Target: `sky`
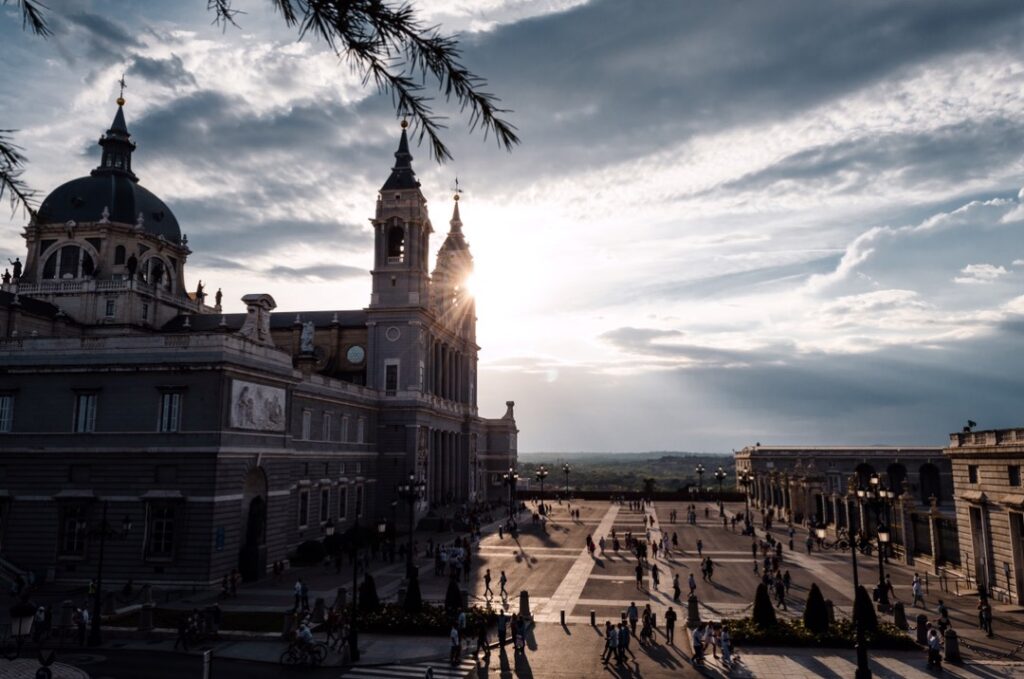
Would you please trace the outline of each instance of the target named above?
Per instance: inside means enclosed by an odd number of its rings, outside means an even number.
[[[466,189],[459,207],[476,264],[480,414],[496,417],[515,399],[521,451],[726,451],[752,444],[942,444],[970,418],[984,428],[1024,426],[1024,9],[1019,0],[937,1],[638,2],[566,0],[421,0],[415,3],[423,19],[459,36],[465,62],[502,100],[523,141],[511,154],[466,127],[466,118],[440,100],[455,161],[438,166],[425,146],[412,149],[440,246],[448,224],[454,178]],[[138,146],[132,164],[142,183],[169,204],[189,238],[188,284],[223,289],[227,310],[242,311],[241,295],[269,291],[283,310],[364,308],[369,300],[375,194],[388,175],[399,130],[390,98],[362,85],[361,76],[314,39],[299,40],[265,0],[237,0],[240,28],[220,29],[202,2],[67,0],[49,3],[55,35],[46,41],[23,32],[16,7],[0,7],[0,128],[14,128],[30,163],[25,177],[41,194],[89,171],[99,159],[96,141],[112,120],[119,76],[125,73],[128,126]],[[23,217],[0,212],[0,259],[23,254]]]

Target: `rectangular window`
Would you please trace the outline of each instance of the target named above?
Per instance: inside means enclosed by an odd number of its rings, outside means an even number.
[[[354,473],[357,474],[361,474],[362,472],[362,467],[361,462],[355,462],[354,465]]]
[[[396,363],[389,363],[385,365],[385,391],[387,396],[395,396],[398,388],[399,380],[399,365]]]
[[[320,522],[324,523],[328,520],[329,516],[330,492],[330,488],[322,488],[320,495]]]
[[[10,394],[0,394],[0,433],[12,432],[13,418],[14,396]]]
[[[109,318],[115,316],[116,304],[115,300],[111,299],[107,299],[105,303],[105,316]]]
[[[86,540],[85,507],[81,505],[69,504],[62,508],[60,518],[59,554],[63,556],[84,556]]]
[[[346,471],[346,467],[345,463],[340,463],[340,467],[339,472],[340,475],[344,475]]]
[[[145,553],[148,558],[161,559],[173,558],[175,534],[175,505],[168,503],[150,504],[147,508],[147,519]]]
[[[179,431],[180,424],[181,396],[183,395],[179,392],[161,392],[158,428],[159,432],[175,432]]]
[[[341,426],[340,440],[343,442],[349,442],[349,416],[343,416]]]
[[[322,440],[327,441],[331,441],[331,433],[332,417],[330,413],[324,412],[322,422]]]
[[[144,302],[142,305],[142,320],[148,320],[149,316],[149,304]]]
[[[1019,487],[1021,484],[1021,480],[1020,465],[1010,465],[1008,468],[1008,477],[1009,485]]]
[[[301,438],[304,440],[309,440],[311,436],[311,421],[312,413],[308,410],[302,410]]]
[[[339,487],[338,492],[338,519],[345,519],[347,514],[347,488],[343,487]]]
[[[97,393],[77,393],[76,398],[73,427],[73,431],[79,433],[95,431],[95,425]]]
[[[357,443],[365,443],[365,418],[361,417],[357,421]]]
[[[357,518],[362,516],[363,508],[363,485],[358,485],[360,486],[356,486],[355,501],[355,513]]]
[[[298,522],[300,528],[304,528],[308,526],[309,514],[309,494],[308,490],[303,490],[299,492]]]
[[[968,465],[968,482],[973,484],[978,483],[978,465]]]

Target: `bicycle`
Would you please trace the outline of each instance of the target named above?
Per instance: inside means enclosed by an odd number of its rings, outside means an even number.
[[[316,642],[308,644],[292,641],[287,648],[280,656],[280,664],[285,665],[298,665],[303,664],[313,666],[318,666],[322,664],[326,658],[328,653],[328,649],[326,644],[322,642]]]

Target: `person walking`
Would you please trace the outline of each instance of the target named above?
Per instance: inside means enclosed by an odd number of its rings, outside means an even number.
[[[784,573],[782,578],[785,592],[787,596],[791,585],[791,578],[790,573],[787,569]]]
[[[940,634],[944,635],[946,630],[951,626],[948,609],[941,598],[938,602],[938,618],[937,623],[939,628]]]
[[[702,623],[693,629],[691,638],[692,652],[691,661],[694,666],[702,666],[704,661],[704,649],[703,640],[704,638],[703,627],[705,623]]]
[[[484,651],[485,657],[490,655],[490,650],[488,645],[487,628],[486,623],[482,622],[478,624],[477,635],[477,641],[474,656],[478,657],[482,649]]]
[[[629,622],[631,633],[635,634],[637,622],[639,615],[635,602],[631,602],[627,610],[627,618]]]
[[[642,564],[638,561],[635,567],[635,571],[636,589],[643,590],[643,569]]]
[[[680,602],[681,590],[679,582],[679,574],[675,573],[673,576],[673,599],[676,603]]]
[[[693,596],[697,587],[696,581],[694,576],[691,571],[688,578],[688,583],[690,592],[690,596]]]
[[[634,654],[629,649],[630,639],[631,635],[630,630],[625,624],[622,624],[619,632],[619,653],[624,663],[627,652],[631,658],[635,658]]]
[[[706,566],[706,576],[708,581],[713,581],[714,563],[711,557],[707,557]]]
[[[701,539],[698,539],[696,543],[697,550],[698,552],[698,556],[702,556],[702,554],[703,544]]]
[[[485,597],[493,597],[493,592],[491,588],[491,582],[492,578],[491,573],[489,567],[485,572],[483,578],[485,586],[485,591],[484,593]]]
[[[304,581],[300,581],[301,585],[300,591],[303,610],[307,611],[310,609],[309,598],[309,592],[308,585]]]
[[[500,590],[500,594],[503,599],[508,597],[508,593],[507,595],[506,587],[508,580],[506,574],[503,569],[500,574],[499,580]]]
[[[666,640],[669,645],[674,645],[674,627],[677,619],[677,615],[672,607],[669,607],[665,614],[665,630]]]
[[[604,637],[605,639],[604,650],[602,654],[602,663],[607,664],[610,658],[616,653],[617,643],[617,632],[611,622],[606,619],[605,626]]]
[[[927,636],[928,658],[927,663],[929,668],[934,667],[941,670],[941,655],[942,645],[939,631],[934,628],[928,630]]]
[[[293,611],[298,611],[301,604],[302,598],[302,588],[303,584],[301,579],[297,579],[293,587],[294,601]]]
[[[458,665],[461,645],[457,622],[453,621],[452,627],[450,631],[450,656],[449,661],[452,666]]]
[[[496,623],[496,629],[499,646],[499,650],[503,650],[506,640],[506,628],[508,621],[505,611],[502,608],[499,612]]]
[[[992,624],[992,608],[986,596],[980,600],[978,607],[979,609],[979,618],[980,628],[987,633],[985,634],[989,637],[993,637]]]
[[[924,598],[922,581],[918,573],[915,573],[912,582],[912,592],[913,600],[912,604],[915,608],[919,601],[922,608],[927,610],[926,604]]]
[[[659,570],[656,563],[651,566],[651,578],[653,589],[657,591],[659,584]]]
[[[727,670],[731,669],[732,663],[732,656],[731,639],[727,628],[723,626],[719,642],[722,655],[722,662]]]

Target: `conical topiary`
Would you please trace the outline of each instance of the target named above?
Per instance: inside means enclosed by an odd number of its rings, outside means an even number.
[[[408,587],[403,607],[406,612],[415,615],[422,611],[422,597],[418,577],[414,574],[409,581]]]
[[[804,626],[810,631],[815,634],[823,634],[827,632],[829,624],[827,605],[821,592],[816,583],[812,583],[807,598],[803,615]]]
[[[755,625],[763,629],[767,629],[776,625],[777,621],[775,611],[770,599],[766,585],[762,583],[758,585],[757,591],[755,597],[752,618]]]
[[[453,579],[450,579],[445,598],[445,607],[448,612],[453,612],[461,608],[462,604],[461,592],[457,580]]]
[[[863,585],[857,587],[853,613],[855,625],[861,628],[865,633],[873,633],[877,631],[878,625],[877,615],[876,614],[870,598]]]
[[[372,612],[377,611],[380,607],[380,603],[373,577],[368,572],[360,588],[360,594],[359,607],[362,612]]]

